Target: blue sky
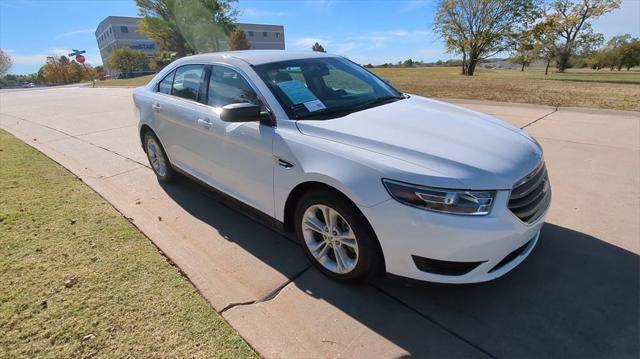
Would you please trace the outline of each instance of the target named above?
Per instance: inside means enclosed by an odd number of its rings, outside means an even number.
[[[294,1],[256,0],[240,0],[237,6],[242,11],[237,21],[285,25],[286,49],[309,51],[312,43],[318,41],[331,53],[345,55],[359,63],[372,63],[395,62],[409,58],[427,61],[445,60],[454,57],[445,53],[441,40],[431,32],[436,0],[380,1],[354,0],[349,1],[327,0]],[[72,48],[87,50],[87,62],[95,66],[101,63],[94,32],[99,22],[109,15],[137,16],[137,9],[133,0],[0,0],[0,48],[9,53],[14,63],[10,73],[33,73],[44,63],[46,56],[66,54]],[[623,0],[622,8],[606,15],[594,22],[594,29],[607,37],[628,32],[640,38],[640,0]]]

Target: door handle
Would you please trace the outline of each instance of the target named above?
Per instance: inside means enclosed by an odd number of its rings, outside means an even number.
[[[210,121],[206,119],[198,119],[197,121],[198,125],[200,125],[207,129],[209,129],[210,128],[212,124],[211,121]]]
[[[157,112],[160,111],[161,107],[160,104],[156,103],[152,105],[152,109]]]

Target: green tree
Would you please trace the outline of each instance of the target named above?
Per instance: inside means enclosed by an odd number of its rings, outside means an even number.
[[[412,59],[408,59],[403,62],[403,67],[413,67],[414,65],[414,61]]]
[[[505,51],[513,46],[513,34],[519,32],[523,27],[524,19],[530,19],[537,8],[538,0],[440,0],[434,23],[434,31],[444,39],[447,50],[452,53],[462,55],[462,74],[472,76],[479,61]]]
[[[524,10],[520,20],[520,24],[510,36],[511,40],[511,56],[509,61],[513,63],[521,64],[521,71],[524,71],[525,67],[530,65],[530,63],[538,58],[539,54],[537,50],[539,49],[536,45],[536,40],[537,30],[536,25],[544,13],[542,0],[535,0],[528,4]]]
[[[632,48],[627,46],[638,39],[632,38],[631,34],[623,34],[625,35],[614,36],[607,42],[607,46],[600,52],[606,52],[611,60],[610,68],[613,70],[616,67],[619,72],[624,65],[625,60],[629,61],[628,60],[630,55],[632,58],[632,52],[628,51]]]
[[[628,71],[633,67],[640,65],[640,39],[635,39],[627,44],[621,46],[620,51],[620,67],[624,67]]]
[[[123,47],[124,48],[119,48],[113,51],[107,60],[107,68],[121,72],[126,77],[130,76],[132,72],[141,71],[145,70],[148,67],[149,59],[145,53],[141,51]]]
[[[564,72],[570,65],[570,58],[576,54],[587,55],[602,41],[602,35],[594,33],[590,25],[590,21],[599,17],[608,12],[612,11],[620,6],[620,0],[555,0],[551,6],[552,11],[547,17],[549,22],[552,23],[557,35],[558,41],[553,45],[559,72]]]
[[[139,32],[144,35],[155,40],[163,50],[175,52],[177,57],[182,57],[192,53],[216,51],[221,51],[221,41],[226,40],[235,28],[234,22],[238,12],[233,5],[238,0],[136,0],[139,14],[142,18],[139,23]]]
[[[322,45],[317,42],[312,46],[312,51],[321,52],[326,52],[326,51]]]
[[[536,40],[533,31],[529,30],[522,33],[517,39],[512,55],[509,59],[510,62],[523,65],[521,67],[521,71],[524,71],[525,66],[529,66],[531,62],[539,58],[539,52],[538,52],[540,48],[536,46]]]
[[[248,41],[244,32],[239,29],[235,29],[231,34],[229,38],[229,50],[245,50],[250,49],[250,45]]]
[[[9,69],[12,65],[12,61],[10,57],[1,49],[0,50],[0,77],[5,75],[8,71]]]

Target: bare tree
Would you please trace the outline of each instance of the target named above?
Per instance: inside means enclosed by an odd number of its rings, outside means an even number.
[[[446,46],[449,52],[462,55],[462,74],[472,76],[479,61],[490,57],[507,50],[513,46],[513,37],[523,26],[523,19],[530,19],[537,8],[538,0],[440,0],[434,24],[434,30],[444,38]]]

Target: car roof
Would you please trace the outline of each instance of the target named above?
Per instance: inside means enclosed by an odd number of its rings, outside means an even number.
[[[195,55],[183,59],[211,61],[219,61],[230,58],[238,59],[246,62],[252,65],[257,65],[274,62],[308,58],[333,57],[337,56],[319,52],[310,51],[306,52],[294,52],[282,50],[243,50],[241,51],[230,51],[210,53]]]

